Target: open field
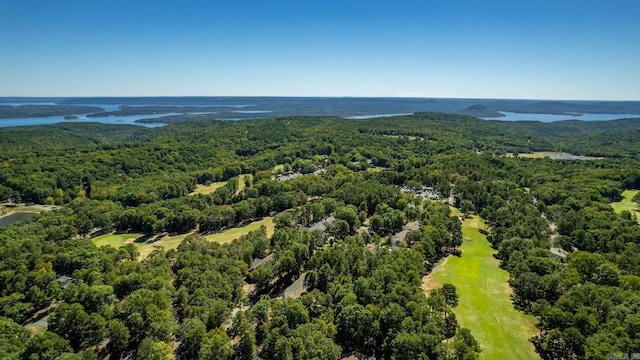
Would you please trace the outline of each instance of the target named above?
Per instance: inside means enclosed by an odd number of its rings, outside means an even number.
[[[227,182],[214,182],[207,186],[208,185],[203,185],[199,184],[197,185],[195,190],[191,193],[189,195],[203,194],[204,195],[210,194],[214,192],[219,188],[223,187],[226,183]]]
[[[630,211],[633,215],[634,213],[640,222],[640,209],[637,204],[632,199],[640,190],[625,190],[621,195],[625,198],[619,202],[610,203],[611,205],[618,214],[624,210]]]
[[[34,323],[23,326],[26,327],[24,328],[31,332],[32,335],[40,335],[47,331],[47,327],[44,326],[39,324]]]
[[[118,248],[130,242],[135,244],[135,240],[141,237],[143,234],[133,233],[111,233],[99,236],[92,239],[92,241],[96,247],[99,247],[107,245]]]
[[[269,237],[274,234],[275,229],[272,217],[267,217],[261,220],[253,222],[243,227],[235,228],[226,230],[222,232],[217,233],[205,236],[206,240],[222,243],[227,243],[239,238],[244,235],[252,231],[257,230],[263,225],[265,225],[267,229],[267,236]]]
[[[108,245],[118,248],[128,243],[133,243],[137,248],[140,253],[140,258],[143,259],[147,256],[154,250],[154,246],[162,246],[165,251],[177,248],[182,240],[193,233],[182,234],[171,236],[165,236],[153,242],[138,242],[134,241],[142,236],[142,234],[130,233],[112,233],[99,236],[92,239],[93,243],[98,247]],[[205,236],[206,240],[222,243],[227,243],[239,238],[251,231],[258,230],[260,226],[265,225],[267,229],[267,235],[270,237],[275,231],[272,217],[268,217],[261,220],[253,222],[243,227],[229,229],[221,232]]]
[[[252,175],[243,174],[241,175],[239,175],[238,188],[236,192],[237,193],[238,193],[246,187],[246,177]]]
[[[462,217],[463,215],[461,211],[459,209],[452,206],[449,206],[451,213],[452,216],[455,216]]]
[[[199,194],[207,195],[212,193],[219,188],[223,187],[227,183],[225,180],[220,182],[214,182],[209,185],[204,185],[200,184],[196,185],[196,189],[188,195],[193,196]],[[238,176],[238,188],[237,193],[244,189],[246,187],[245,178],[249,175],[243,174]]]
[[[165,251],[176,249],[183,239],[190,235],[194,233],[188,233],[172,236],[166,236],[158,240],[151,243],[135,243],[138,247],[140,254],[140,259],[143,259],[147,256],[154,250],[154,246],[162,246]]]
[[[423,288],[426,292],[445,283],[450,283],[456,286],[459,296],[459,305],[454,309],[460,326],[468,328],[481,345],[482,351],[479,359],[540,359],[528,339],[537,333],[534,317],[516,311],[510,299],[511,289],[507,282],[509,274],[498,267],[498,261],[493,256],[494,251],[484,236],[479,231],[484,225],[478,217],[474,217],[463,222],[463,233],[464,241],[461,247],[462,257],[451,256],[444,265],[423,278]]]
[[[525,153],[519,153],[517,157],[526,158],[543,158],[548,157],[552,159],[564,159],[573,160],[577,159],[586,160],[601,160],[606,158],[600,157],[582,156],[578,156],[561,152],[539,151],[541,152]]]

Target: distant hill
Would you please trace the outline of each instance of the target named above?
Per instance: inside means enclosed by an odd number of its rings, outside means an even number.
[[[479,117],[501,117],[505,115],[490,108],[484,105],[476,104],[467,107],[457,112],[461,114],[469,115]]]

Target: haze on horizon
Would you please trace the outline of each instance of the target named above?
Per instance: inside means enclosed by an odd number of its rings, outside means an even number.
[[[587,100],[640,100],[640,2],[633,0],[597,1],[429,1],[254,1],[103,1],[60,0],[56,2],[24,0],[0,2],[0,96],[336,96],[560,99]]]

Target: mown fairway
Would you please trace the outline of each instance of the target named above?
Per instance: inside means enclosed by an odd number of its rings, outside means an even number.
[[[241,237],[241,236],[253,231],[258,230],[263,224],[267,230],[267,236],[270,237],[274,232],[274,225],[272,217],[267,217],[261,220],[253,222],[243,227],[235,228],[218,233],[205,236],[207,240],[222,243],[230,242]]]
[[[492,255],[494,252],[485,237],[478,230],[484,225],[477,216],[463,222],[463,233],[464,241],[461,247],[462,257],[450,256],[446,263],[423,279],[423,288],[427,291],[446,283],[455,284],[459,295],[459,304],[455,309],[456,316],[461,327],[469,328],[482,347],[481,359],[539,359],[532,344],[527,340],[536,334],[535,318],[516,311],[510,299],[511,290],[507,282],[509,274],[498,267],[499,263]]]
[[[141,234],[133,233],[111,233],[99,236],[92,239],[92,241],[96,247],[99,247],[107,245],[118,248],[130,242],[135,244],[135,240],[142,236]]]
[[[219,188],[223,187],[226,183],[227,182],[214,182],[209,185],[204,185],[198,184],[193,192],[188,195],[192,195],[201,194],[205,195],[210,194],[214,192]]]
[[[616,212],[619,213],[626,210],[637,216],[640,222],[640,210],[637,203],[631,200],[640,190],[625,190],[621,195],[625,198],[619,202],[610,203],[611,205]]]
[[[144,258],[152,252],[155,246],[162,246],[165,251],[177,248],[181,241],[190,234],[182,234],[171,236],[165,236],[153,242],[136,242],[135,240],[142,236],[141,234],[127,233],[112,233],[99,236],[92,239],[93,243],[98,247],[107,245],[118,248],[128,243],[133,243],[137,248],[140,253],[140,258]],[[261,220],[253,222],[243,227],[229,229],[221,232],[205,236],[206,240],[222,243],[230,242],[252,231],[257,230],[263,225],[265,226],[269,237],[274,234],[274,225],[272,217],[267,217]]]

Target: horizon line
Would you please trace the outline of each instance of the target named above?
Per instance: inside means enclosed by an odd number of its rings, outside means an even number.
[[[395,99],[452,100],[505,100],[528,101],[567,101],[596,102],[640,102],[640,99],[633,100],[629,99],[591,99],[549,98],[519,98],[497,97],[459,97],[417,96],[367,96],[347,95],[323,96],[317,95],[313,96],[297,95],[122,95],[74,96],[6,96],[2,95],[0,99],[36,99],[40,98],[57,99],[67,99],[80,98],[84,99],[99,98],[201,98],[298,98],[321,99]]]

